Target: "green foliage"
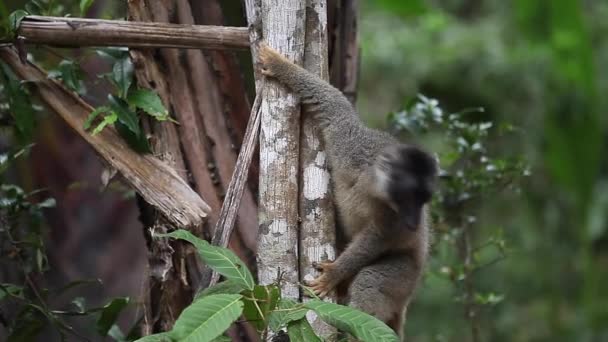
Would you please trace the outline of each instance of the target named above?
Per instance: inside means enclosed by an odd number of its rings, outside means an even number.
[[[608,27],[604,19],[608,13],[607,2],[553,1],[482,1],[447,0],[430,2],[426,12],[403,21],[402,15],[376,2],[368,2],[361,21],[363,63],[358,104],[363,113],[382,113],[405,107],[407,112],[394,114],[391,123],[438,153],[444,170],[441,182],[441,190],[433,205],[433,226],[436,230],[430,269],[416,299],[408,309],[407,338],[418,341],[471,341],[473,332],[462,331],[466,325],[477,324],[478,341],[590,341],[603,340],[608,336],[605,288],[608,281],[605,247],[607,239],[606,205],[600,194],[607,179],[608,161],[604,150],[607,146],[607,98],[598,95],[608,92],[608,76],[598,71],[608,56]],[[466,131],[448,136],[450,115],[442,115],[443,123],[432,123],[428,129],[418,127],[415,110],[403,98],[421,92],[439,100],[445,113],[474,105],[482,106],[487,110],[462,112],[455,119],[466,124]],[[384,124],[381,116],[368,116],[369,120],[378,125]],[[484,122],[493,124],[484,130]],[[445,305],[454,299],[457,305]]]
[[[288,334],[290,341],[297,342],[320,342],[323,340],[316,335],[310,324],[305,318],[289,323],[287,328]]]
[[[305,307],[312,309],[322,319],[327,323],[349,333],[360,340],[372,342],[373,341],[398,341],[399,339],[395,332],[384,323],[365,313],[352,308],[337,304],[324,302],[319,300],[313,300],[306,303]]]
[[[180,341],[198,341],[202,342],[211,341],[222,334],[243,312],[243,303],[241,300],[242,296],[238,295],[219,294],[205,297],[193,303],[185,309],[176,322],[171,332],[170,336],[174,339]]]
[[[80,0],[79,8],[80,10],[80,14],[81,16],[85,16],[87,11],[94,2],[96,0]]]
[[[313,300],[304,304],[288,299],[281,299],[279,287],[275,285],[255,285],[250,273],[240,259],[231,250],[214,246],[184,230],[179,230],[166,234],[156,234],[157,237],[171,237],[184,240],[193,244],[202,260],[212,269],[226,277],[226,281],[200,293],[192,304],[183,311],[171,331],[141,338],[137,341],[161,341],[165,339],[169,341],[211,341],[221,335],[241,314],[254,325],[262,337],[267,336],[269,329],[275,332],[285,328],[292,342],[322,341],[311,328],[305,317],[308,311],[312,310],[325,321],[365,342],[380,341],[398,341],[397,335],[382,322],[367,314],[345,306]]]
[[[125,309],[129,303],[129,298],[116,298],[102,308],[100,315],[97,321],[97,330],[100,336],[106,336],[117,320],[119,315],[121,311]]]
[[[81,95],[85,95],[86,91],[83,80],[83,73],[78,64],[73,61],[69,60],[62,60],[59,64],[58,68],[54,70],[50,70],[48,73],[48,78],[54,78],[62,80],[64,84],[68,89],[72,90]]]
[[[168,110],[164,106],[160,98],[157,94],[147,89],[137,89],[129,92],[129,94],[127,98],[127,102],[133,107],[139,108],[159,121],[165,121],[170,119]]]
[[[4,85],[3,89],[8,99],[8,104],[10,109],[10,113],[14,119],[18,137],[23,142],[31,140],[35,126],[34,114],[34,110],[30,99],[31,97],[27,90],[8,66],[0,61],[0,77],[2,80]]]
[[[268,325],[268,319],[271,312],[273,312],[276,307],[280,294],[279,288],[275,285],[268,285],[266,286],[256,285],[253,290],[249,290],[243,291],[244,295],[244,314],[251,322],[258,332],[263,333],[266,329]]]
[[[206,241],[195,236],[191,233],[185,230],[179,230],[166,234],[158,234],[157,236],[163,237],[165,236],[185,240],[193,244],[202,260],[211,268],[234,283],[242,286],[242,289],[253,290],[255,285],[252,275],[242,260],[239,259],[234,253],[227,249],[211,245]]]

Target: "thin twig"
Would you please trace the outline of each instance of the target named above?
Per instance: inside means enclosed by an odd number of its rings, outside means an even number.
[[[259,85],[256,97],[253,105],[240,152],[237,159],[234,173],[230,182],[213,235],[212,244],[216,246],[227,247],[231,235],[233,231],[249,170],[258,139],[260,124],[260,107],[264,93],[265,85],[263,79]],[[219,279],[219,275],[211,270],[207,268],[202,275],[201,289],[215,285]]]

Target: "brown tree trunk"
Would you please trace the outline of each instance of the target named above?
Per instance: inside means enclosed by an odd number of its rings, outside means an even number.
[[[229,53],[211,53],[195,50],[160,49],[156,50],[132,50],[132,57],[134,61],[136,77],[139,85],[157,91],[179,124],[152,122],[147,125],[153,136],[154,152],[162,159],[170,162],[212,208],[209,220],[193,234],[209,236],[209,229],[216,223],[225,191],[233,173],[236,159],[249,111],[249,106],[239,67]],[[162,240],[148,240],[149,254],[149,288],[144,298],[145,308],[144,334],[169,330],[179,314],[190,302],[195,291],[199,288],[201,268],[196,257],[187,246],[177,241],[168,243]],[[133,20],[192,24],[215,20],[222,22],[221,12],[215,1],[196,2],[195,8],[186,0],[161,1],[157,0],[129,1],[129,18]],[[230,247],[245,260],[250,260],[255,247],[256,217],[257,208],[252,192],[247,188],[241,202],[236,232],[233,236]],[[171,227],[149,210],[142,210],[142,219],[147,226],[164,232]]]

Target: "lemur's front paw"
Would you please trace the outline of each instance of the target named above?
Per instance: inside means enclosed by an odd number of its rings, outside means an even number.
[[[333,267],[333,261],[324,261],[322,262],[313,262],[312,265],[317,271],[322,272],[322,274],[313,280],[307,282],[307,284],[312,290],[314,294],[321,298],[325,297],[335,286],[335,282],[333,281],[331,271]]]
[[[271,69],[271,65],[274,58],[276,58],[278,53],[267,45],[264,41],[259,44],[258,54],[258,58],[261,65],[260,71],[262,75],[270,77],[274,76],[275,74]]]
[[[333,290],[333,286],[330,283],[329,278],[327,274],[323,274],[313,280],[307,282],[307,285],[311,288],[313,293],[317,296],[321,298],[326,297],[329,292]]]

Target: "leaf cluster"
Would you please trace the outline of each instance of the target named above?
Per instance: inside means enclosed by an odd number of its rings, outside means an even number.
[[[252,323],[262,338],[266,338],[271,333],[282,334],[285,329],[292,342],[305,341],[322,341],[321,337],[317,336],[308,322],[305,316],[312,311],[327,323],[363,341],[397,341],[398,337],[386,324],[367,314],[345,306],[314,299],[305,303],[299,303],[291,299],[282,298],[278,284],[262,285],[255,284],[252,275],[243,262],[230,250],[212,245],[184,230],[178,230],[168,234],[157,234],[156,237],[172,237],[190,242],[195,248],[202,260],[210,267],[224,277],[224,281],[199,293],[191,305],[186,308],[176,321],[174,328],[170,331],[144,337],[138,340],[142,342],[161,341],[191,341],[202,342],[227,340],[223,334],[229,326],[241,317]]]

